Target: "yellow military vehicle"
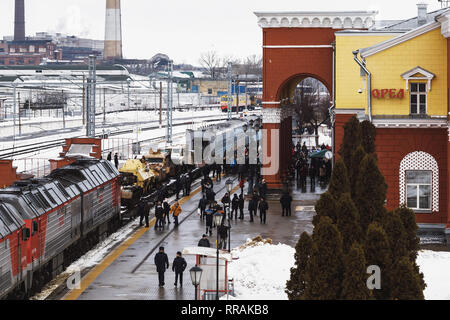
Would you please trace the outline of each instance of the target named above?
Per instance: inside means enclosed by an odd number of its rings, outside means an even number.
[[[157,182],[161,182],[174,175],[175,173],[175,167],[170,159],[170,153],[165,150],[157,149],[156,151],[150,148],[148,154],[144,156],[148,167],[155,172],[155,174],[157,177]]]
[[[142,161],[137,159],[129,159],[119,168],[121,189],[121,200],[122,206],[131,207],[137,203],[142,195],[148,194],[155,186],[158,181],[158,174]]]

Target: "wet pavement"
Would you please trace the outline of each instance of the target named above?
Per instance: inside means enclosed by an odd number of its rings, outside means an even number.
[[[174,228],[174,224],[165,225],[164,230],[156,230],[151,227],[100,273],[80,295],[70,297],[83,300],[194,300],[194,288],[190,280],[189,269],[195,265],[195,256],[184,256],[188,265],[184,273],[183,288],[174,287],[174,273],[171,269],[177,251],[182,251],[184,247],[196,246],[203,233],[205,233],[205,222],[201,220],[197,212],[198,201],[201,197],[201,192],[191,193],[191,198],[182,204],[183,211],[179,218],[181,223],[178,228]],[[314,203],[323,191],[318,186],[315,193],[303,193],[294,186],[292,190],[293,201],[292,206],[292,217],[281,217],[281,207],[279,201],[268,201],[269,207],[267,215],[266,224],[260,224],[259,215],[254,218],[254,222],[250,222],[246,202],[244,210],[244,220],[231,220],[231,248],[237,247],[245,243],[247,239],[259,236],[272,239],[274,244],[283,243],[294,247],[301,233],[305,231],[312,233],[312,218],[314,214]],[[170,267],[165,274],[165,287],[159,288],[158,284],[158,276],[153,260],[160,246],[164,246],[169,259]],[[221,182],[215,184],[216,199],[221,199],[225,192],[225,184],[226,178],[222,178]],[[212,247],[215,247],[216,235],[215,229],[209,239]],[[233,178],[235,187],[238,183],[237,179]],[[240,189],[236,187],[233,189],[240,193]]]

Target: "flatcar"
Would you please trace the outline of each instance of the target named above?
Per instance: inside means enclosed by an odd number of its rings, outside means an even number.
[[[43,178],[16,182],[11,186],[0,191],[0,298],[24,298],[32,294],[50,280],[63,271],[64,268],[94,245],[119,227],[120,217],[120,187],[118,183],[119,172],[109,161],[92,159],[80,159],[69,165],[55,170],[49,175]]]

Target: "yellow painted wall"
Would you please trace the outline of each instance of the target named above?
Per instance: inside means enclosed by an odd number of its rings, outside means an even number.
[[[406,89],[406,82],[401,76],[401,74],[418,66],[436,75],[431,82],[431,91],[427,93],[427,115],[440,115],[445,116],[447,112],[447,43],[445,38],[441,35],[440,28],[436,29],[371,56],[366,59],[368,68],[372,73],[372,88],[387,88]],[[410,115],[410,104],[409,91],[405,92],[405,97],[402,99],[373,99],[372,110],[373,115]]]
[[[418,66],[436,75],[431,83],[431,92],[427,92],[427,115],[446,115],[447,111],[447,46],[446,39],[440,34],[440,27],[424,34],[380,52],[366,58],[367,67],[372,74],[372,89],[406,89],[406,82],[400,75]],[[387,40],[382,38],[377,39],[373,36],[337,36],[336,69],[336,108],[367,108],[367,90],[360,94],[356,91],[364,85],[361,79],[359,67],[353,59],[352,50],[367,47],[376,43],[372,40]],[[372,115],[409,115],[409,92],[405,91],[405,97],[401,99],[372,99]]]
[[[348,35],[350,34],[340,35],[337,32],[336,37],[336,93],[335,97],[336,101],[336,108],[343,109],[353,108],[358,109],[367,108],[367,92],[363,86],[363,82],[360,76],[360,68],[354,60],[353,57],[353,51],[371,46],[394,37],[396,35],[363,35],[359,34],[355,35]],[[362,87],[363,91],[360,95],[357,90]]]

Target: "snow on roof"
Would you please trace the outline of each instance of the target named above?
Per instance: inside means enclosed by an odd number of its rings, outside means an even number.
[[[211,257],[217,257],[217,250],[213,248],[203,247],[186,247],[185,249],[184,247],[182,254],[185,255],[201,255]],[[219,259],[228,261],[229,262],[233,260],[230,252],[222,250],[219,250]]]

